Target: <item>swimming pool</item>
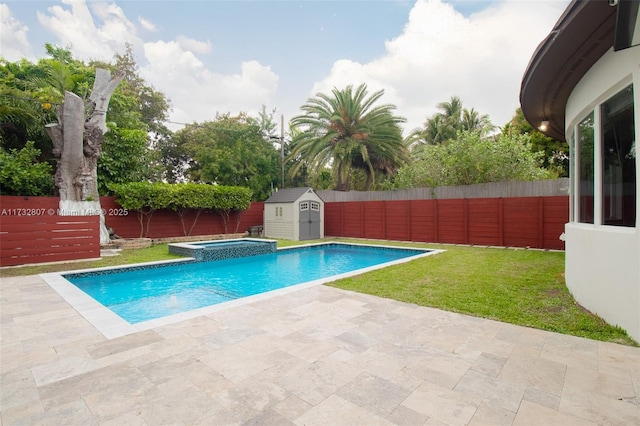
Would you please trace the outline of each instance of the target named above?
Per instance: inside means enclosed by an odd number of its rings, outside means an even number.
[[[205,262],[196,262],[192,260],[167,262],[108,269],[74,271],[58,274],[42,274],[44,279],[84,316],[106,336],[114,334],[120,335],[205,314],[207,309],[267,296],[276,293],[316,285],[402,262],[433,254],[439,251],[433,250],[337,243],[322,243],[281,249],[274,253]],[[98,323],[92,321],[98,317]]]

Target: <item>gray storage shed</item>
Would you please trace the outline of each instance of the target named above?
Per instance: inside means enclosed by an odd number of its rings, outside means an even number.
[[[298,241],[324,238],[324,202],[315,192],[312,188],[311,187],[296,188],[280,189],[264,202],[264,236],[270,238],[278,238]]]

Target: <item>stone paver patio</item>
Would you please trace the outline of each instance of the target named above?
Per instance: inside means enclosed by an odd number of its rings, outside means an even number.
[[[259,424],[270,425],[505,425],[640,424],[640,349],[557,334],[426,308],[322,286],[314,287],[220,311],[208,315],[108,340],[36,275],[1,280],[1,372],[0,393],[1,425],[191,425]]]

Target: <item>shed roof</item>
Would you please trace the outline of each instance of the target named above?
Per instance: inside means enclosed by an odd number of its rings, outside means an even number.
[[[312,188],[308,187],[302,187],[300,188],[288,188],[279,190],[266,200],[265,203],[290,203],[294,202],[308,192],[315,193]]]

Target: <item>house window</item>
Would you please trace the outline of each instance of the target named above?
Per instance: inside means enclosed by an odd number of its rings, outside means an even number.
[[[577,221],[583,223],[594,223],[594,114],[592,113],[578,124],[577,135],[577,182],[578,212]]]
[[[278,217],[282,217],[283,215],[283,208],[281,207],[275,207],[275,216]]]
[[[320,211],[320,207],[319,203],[315,202],[311,202],[310,205],[311,210],[316,212]]]
[[[300,205],[300,211],[305,211],[309,210],[309,203],[307,202],[301,202]]]
[[[602,224],[607,225],[634,227],[636,223],[636,199],[637,195],[636,180],[636,153],[633,98],[633,86],[630,85],[601,105],[602,168],[601,172],[602,180]]]

